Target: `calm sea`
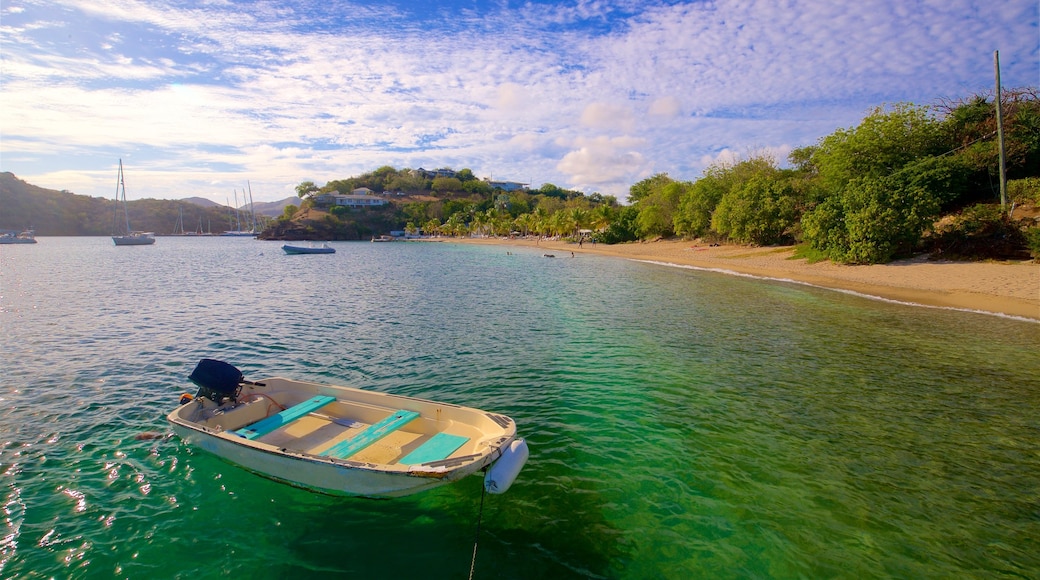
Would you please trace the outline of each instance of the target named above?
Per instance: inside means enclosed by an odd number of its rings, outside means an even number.
[[[2,326],[0,578],[466,578],[477,538],[475,578],[1040,578],[1040,324],[980,314],[892,304],[810,287],[592,256],[545,258],[535,249],[431,243],[336,243],[335,255],[285,256],[278,243],[228,238],[161,238],[151,247],[114,247],[109,238],[41,238],[35,246],[0,246],[0,322]],[[170,438],[137,439],[144,432],[170,433],[163,417],[191,387],[185,377],[204,356],[226,360],[254,379],[278,375],[430,398],[499,412],[514,417],[533,451],[526,468],[507,495],[485,497],[480,535],[475,534],[482,493],[479,477],[409,498],[381,501],[319,496],[257,477]]]

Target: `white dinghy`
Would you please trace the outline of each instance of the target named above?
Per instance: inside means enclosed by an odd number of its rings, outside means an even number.
[[[509,417],[467,407],[353,388],[297,381],[279,377],[248,382],[233,365],[213,359],[203,359],[188,378],[200,388],[195,396],[182,395],[181,405],[166,417],[179,437],[240,467],[285,483],[329,494],[371,497],[400,497],[450,483],[486,468],[484,487],[490,493],[504,493],[514,481],[529,456],[525,440],[516,438],[516,423]]]

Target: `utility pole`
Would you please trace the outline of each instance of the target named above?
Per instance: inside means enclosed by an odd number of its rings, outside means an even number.
[[[999,155],[999,181],[1001,205],[1002,211],[1006,211],[1007,202],[1006,181],[1006,171],[1005,148],[1003,128],[1002,99],[1002,93],[1000,80],[999,51],[994,51],[994,59],[996,86],[996,94],[995,98],[996,114],[997,132]]]

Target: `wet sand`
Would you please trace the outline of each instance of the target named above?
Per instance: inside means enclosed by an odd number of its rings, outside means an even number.
[[[873,297],[928,306],[952,308],[998,314],[1040,321],[1040,263],[1030,261],[970,262],[932,261],[924,256],[881,265],[848,266],[825,262],[810,264],[806,260],[793,258],[794,247],[711,246],[697,242],[670,240],[609,245],[585,243],[580,246],[569,242],[527,239],[439,239],[448,242],[536,247],[561,258],[593,254],[713,270],[806,283],[821,287],[854,292]]]

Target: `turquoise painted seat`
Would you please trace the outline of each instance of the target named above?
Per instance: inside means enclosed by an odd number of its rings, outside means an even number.
[[[398,462],[405,465],[413,465],[446,459],[468,441],[468,437],[459,436],[441,432],[436,434]]]
[[[419,416],[419,412],[400,410],[372,425],[352,438],[341,442],[324,451],[320,455],[333,457],[341,459],[345,459],[357,453],[402,427]]]
[[[333,402],[337,398],[330,396],[316,396],[305,401],[252,424],[234,431],[233,433],[251,440],[261,437]]]

